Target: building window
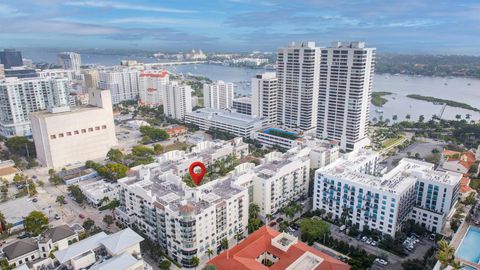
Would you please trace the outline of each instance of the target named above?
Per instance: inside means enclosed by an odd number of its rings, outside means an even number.
[[[108,127],[106,125],[102,125],[102,129],[106,129]]]
[[[61,132],[59,135],[60,138],[63,138],[64,136],[63,132],[62,134]]]
[[[74,132],[74,135],[78,135],[79,133],[78,129],[77,131],[76,129]]]
[[[86,129],[82,129],[81,131],[82,133],[86,133]]]
[[[94,128],[96,129],[94,130],[100,130],[100,127],[98,126]]]
[[[51,135],[50,138],[52,139],[56,139],[56,135]]]
[[[73,134],[70,132],[65,133],[68,135],[66,136],[71,136]]]
[[[90,132],[93,132],[93,128],[88,128],[89,133]]]

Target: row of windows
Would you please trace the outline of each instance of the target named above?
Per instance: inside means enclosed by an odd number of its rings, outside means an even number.
[[[98,131],[102,129],[103,130],[107,128],[106,124],[101,126],[91,127],[87,129],[75,130],[73,132],[69,131],[64,133],[54,134],[50,135],[50,139],[53,139],[62,138],[66,136],[79,135],[80,133],[84,134],[88,132]]]

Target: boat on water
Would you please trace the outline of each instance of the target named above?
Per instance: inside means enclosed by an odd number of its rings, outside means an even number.
[[[444,85],[448,85],[449,84],[445,82]]]
[[[379,109],[376,109],[375,112],[379,113],[383,113],[383,110]]]
[[[392,97],[393,100],[397,99],[395,98],[397,97]]]
[[[471,83],[467,83],[468,86],[471,86]]]

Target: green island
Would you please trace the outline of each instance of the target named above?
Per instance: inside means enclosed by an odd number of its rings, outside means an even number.
[[[372,95],[372,104],[378,107],[382,107],[384,104],[388,102],[388,100],[383,97],[389,95],[393,94],[391,92],[381,91],[379,92],[373,92]]]
[[[424,96],[416,94],[410,94],[406,96],[409,98],[435,103],[442,103],[448,105],[446,106],[461,108],[478,112],[480,112],[480,110],[467,104],[450,100],[442,99],[429,96]]]

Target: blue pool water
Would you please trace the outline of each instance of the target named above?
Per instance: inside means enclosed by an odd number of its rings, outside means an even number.
[[[471,262],[477,264],[480,260],[480,228],[470,226],[459,247],[455,255],[463,259]]]
[[[297,133],[293,132],[286,131],[278,128],[268,128],[266,129],[262,132],[269,133],[271,131],[275,131],[282,132],[286,134],[293,135],[297,135]]]

